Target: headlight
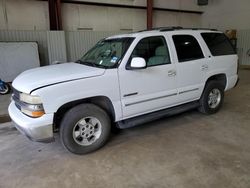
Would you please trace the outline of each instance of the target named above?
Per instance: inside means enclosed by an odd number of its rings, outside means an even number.
[[[41,98],[38,96],[34,96],[23,93],[20,93],[20,102],[19,104],[21,112],[31,117],[40,117],[45,114],[44,109],[43,107]],[[17,100],[16,102],[18,103]]]
[[[42,101],[40,97],[38,96],[33,96],[28,94],[22,93],[20,95],[20,101],[24,102],[28,104],[42,104]]]

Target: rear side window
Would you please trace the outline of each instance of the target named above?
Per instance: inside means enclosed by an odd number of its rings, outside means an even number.
[[[204,58],[201,48],[198,42],[194,36],[188,35],[174,35],[173,38],[179,62],[182,62],[194,60]]]
[[[201,35],[206,43],[212,55],[214,56],[229,55],[234,54],[236,53],[231,43],[227,37],[222,33],[201,33]]]

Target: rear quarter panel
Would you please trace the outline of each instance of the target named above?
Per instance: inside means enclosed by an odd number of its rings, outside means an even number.
[[[238,56],[236,54],[234,55],[230,55],[211,57],[209,60],[209,69],[207,73],[207,78],[217,74],[226,74],[227,82],[225,90],[228,90],[232,88],[235,84],[238,78],[237,72],[238,64],[237,65],[238,60]]]

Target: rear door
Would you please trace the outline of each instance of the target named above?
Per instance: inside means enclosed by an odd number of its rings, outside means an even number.
[[[237,74],[237,70],[238,66],[237,63],[238,57],[231,43],[227,37],[223,33],[215,32],[202,32],[201,35],[205,42],[208,48],[210,54],[209,55],[209,71],[207,72],[207,76],[209,77],[213,75],[220,74],[226,74],[227,78],[227,84],[225,89],[227,90],[231,88],[235,85],[236,82],[238,77]]]
[[[177,82],[178,90],[178,101],[181,103],[192,101],[200,98],[204,85],[206,77],[206,73],[208,70],[208,61],[204,54],[205,49],[202,49],[202,43],[201,39],[199,35],[194,33],[194,34],[179,33],[177,34],[173,34],[170,36],[174,46],[176,53],[176,66],[178,78]]]

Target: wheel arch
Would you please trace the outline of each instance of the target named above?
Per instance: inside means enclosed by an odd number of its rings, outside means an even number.
[[[220,73],[212,75],[211,76],[207,78],[205,85],[205,87],[203,88],[205,88],[208,82],[212,80],[218,81],[222,86],[223,84],[224,90],[226,88],[227,84],[227,77],[225,73]]]
[[[91,97],[77,100],[66,103],[59,107],[54,116],[54,131],[56,131],[60,128],[60,124],[63,117],[66,112],[70,109],[77,105],[85,103],[89,103],[94,104],[106,111],[110,117],[112,122],[114,122],[116,117],[115,110],[113,105],[111,101],[108,97],[104,96],[94,96],[96,97]]]

